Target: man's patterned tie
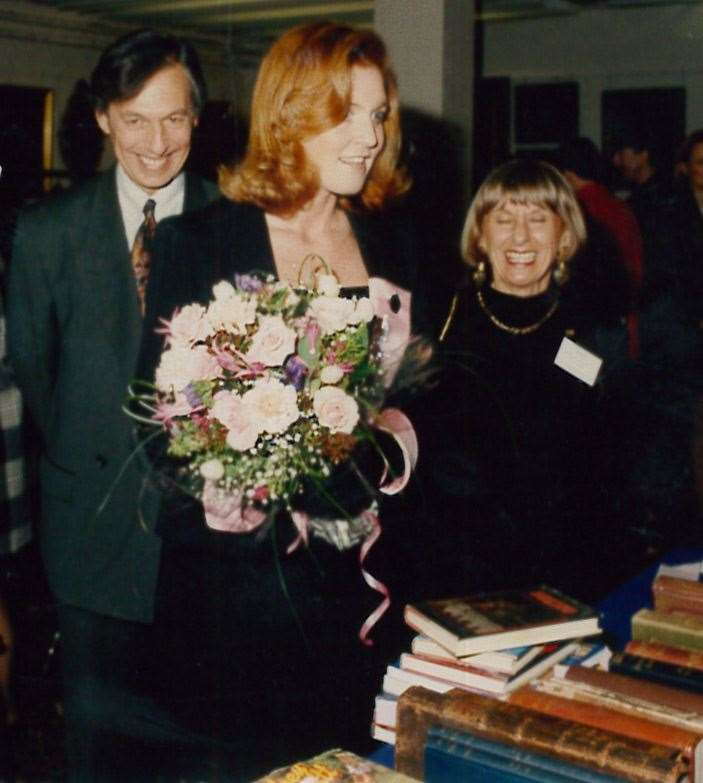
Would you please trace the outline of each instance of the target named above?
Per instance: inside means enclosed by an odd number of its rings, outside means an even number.
[[[140,309],[143,316],[145,305],[145,297],[150,265],[150,249],[156,226],[156,222],[154,214],[155,204],[154,199],[148,199],[143,207],[144,219],[137,232],[131,252],[131,261],[135,276]]]

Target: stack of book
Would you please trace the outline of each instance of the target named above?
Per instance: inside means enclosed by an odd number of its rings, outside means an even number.
[[[534,590],[482,594],[461,598],[428,601],[405,607],[406,623],[417,632],[409,652],[402,654],[397,664],[388,666],[380,694],[376,697],[372,732],[375,739],[394,744],[399,696],[412,686],[422,686],[436,693],[446,693],[455,688],[503,699],[522,686],[548,671],[556,664],[577,651],[581,638],[599,633],[599,617],[593,609],[549,587],[543,586]]]
[[[457,689],[443,694],[417,687],[406,690],[398,700],[396,715],[396,768],[410,776],[431,783],[480,780],[511,781],[677,781],[703,782],[703,694],[699,689],[702,647],[697,647],[698,631],[686,635],[680,630],[703,626],[703,591],[703,584],[658,575],[653,584],[654,608],[639,611],[632,617],[633,639],[623,652],[611,654],[606,671],[602,666],[590,666],[570,656],[525,685],[498,699]],[[669,676],[676,668],[677,682]]]

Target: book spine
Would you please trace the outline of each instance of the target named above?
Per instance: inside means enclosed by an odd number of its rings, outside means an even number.
[[[638,640],[631,640],[625,647],[625,652],[643,657],[692,668],[703,672],[703,653],[685,649],[668,646],[657,642],[649,642]]]
[[[627,715],[646,719],[694,733],[698,736],[703,736],[703,717],[694,712],[687,712],[641,700],[635,697],[619,694],[612,691],[586,684],[553,677],[548,677],[534,682],[531,688],[556,696],[614,710]]]
[[[691,780],[696,780],[695,774],[699,765],[695,764],[696,750],[703,739],[703,735],[668,723],[660,722],[656,716],[647,717],[640,713],[626,711],[622,703],[604,705],[578,699],[572,694],[563,693],[559,695],[531,687],[520,689],[511,695],[510,702],[529,709],[582,723],[591,727],[610,731],[633,739],[656,743],[681,750],[690,766]]]
[[[491,764],[491,757],[502,760],[504,767],[525,774],[542,774],[548,777],[553,775],[555,780],[574,781],[581,783],[614,783],[623,779],[578,766],[558,758],[532,752],[517,746],[500,743],[462,731],[441,727],[431,727],[428,733],[427,746],[441,748],[455,754],[470,757],[472,753],[475,758],[487,764]]]
[[[679,611],[688,612],[698,615],[703,615],[703,583],[697,581],[682,579],[664,575],[660,575],[654,580],[652,591],[655,609],[666,611]]]
[[[627,653],[615,653],[612,657],[610,663],[610,671],[667,685],[703,694],[703,672],[686,667],[645,658]]]
[[[645,609],[635,613],[632,618],[632,638],[645,641],[657,641],[669,646],[686,648],[692,650],[703,651],[703,624],[699,618],[680,612],[665,612]]]
[[[427,692],[421,688],[408,689],[399,701],[396,753],[397,769],[419,779],[423,778],[423,751],[429,725],[440,724],[470,732],[489,739],[556,756],[569,762],[633,781],[673,783],[689,769],[682,751],[625,737],[479,695],[455,690],[443,695]]]
[[[554,694],[533,688],[522,688],[510,695],[509,701],[523,707],[569,720],[573,720],[595,728],[611,731],[634,739],[657,743],[684,751],[687,758],[692,759],[694,749],[701,739],[700,735],[639,716],[617,711],[611,708]]]
[[[703,695],[686,691],[657,683],[645,681],[614,672],[575,666],[567,668],[564,679],[591,685],[624,696],[675,709],[684,712],[703,715]]]

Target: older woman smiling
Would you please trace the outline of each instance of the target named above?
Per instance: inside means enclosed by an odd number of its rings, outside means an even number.
[[[432,451],[431,476],[446,525],[451,523],[444,554],[439,558],[446,589],[525,586],[542,580],[591,599],[615,575],[607,569],[606,549],[618,553],[619,521],[608,513],[615,477],[609,476],[612,414],[627,360],[620,311],[607,309],[613,297],[602,296],[595,271],[573,261],[586,236],[583,218],[571,188],[558,171],[545,162],[510,161],[492,172],[477,192],[466,219],[460,247],[470,272],[456,295],[441,337],[448,367],[426,432],[425,453]]]

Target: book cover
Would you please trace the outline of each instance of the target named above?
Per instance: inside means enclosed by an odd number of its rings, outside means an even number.
[[[392,769],[383,766],[345,750],[333,749],[312,758],[275,770],[253,783],[261,783],[329,783],[413,783],[408,777]]]
[[[486,593],[460,598],[439,599],[406,605],[405,620],[410,627],[435,641],[456,656],[460,656],[525,645],[536,644],[588,636],[599,632],[598,614],[591,608],[547,586],[541,586],[533,590]]]
[[[660,574],[655,579],[652,585],[652,592],[655,609],[665,611],[684,611],[703,616],[703,582],[686,579]]]
[[[399,698],[396,737],[396,766],[398,770],[422,780],[425,768],[423,750],[430,725],[441,725],[469,732],[485,738],[556,756],[570,762],[633,781],[665,781],[673,783],[689,772],[689,765],[682,751],[657,744],[633,739],[487,697],[457,690],[444,694],[433,693],[422,688],[411,688]]]
[[[427,637],[420,635],[416,635],[411,642],[411,650],[413,654],[442,659],[463,662],[481,669],[487,669],[511,675],[515,674],[541,652],[542,645],[529,645],[459,657],[455,656],[443,647]]]
[[[536,680],[528,687],[567,699],[608,708],[627,715],[645,718],[669,726],[677,727],[703,736],[703,716],[689,710],[683,710],[640,699],[635,695],[618,693],[607,688],[584,683],[566,680],[553,674]]]
[[[604,671],[599,669],[574,666],[567,667],[563,675],[564,679],[587,684],[610,691],[616,694],[629,697],[678,710],[703,716],[703,695],[690,692],[653,682],[635,678],[612,671]]]
[[[610,663],[610,671],[619,673],[699,693],[703,693],[703,672],[687,667],[655,660],[624,652],[613,653]]]
[[[656,743],[681,750],[689,761],[692,781],[700,781],[703,775],[703,734],[658,721],[650,717],[616,710],[609,706],[577,700],[572,692],[562,692],[561,696],[533,686],[519,689],[510,695],[509,701],[523,707],[570,720],[576,721],[596,728],[603,729],[632,738]]]
[[[432,765],[427,763],[430,749],[441,751],[447,756],[446,761],[449,768],[452,764],[452,760],[458,761],[457,773],[463,760],[471,761],[478,766],[483,766],[486,773],[494,770],[522,775],[525,779],[547,783],[618,783],[624,780],[621,776],[616,777],[570,763],[554,756],[538,753],[513,745],[492,741],[470,733],[441,726],[431,726],[428,730],[425,752],[425,783],[433,783]],[[462,780],[462,775],[456,775],[453,780]]]
[[[640,610],[633,615],[631,623],[632,627],[632,638],[636,640],[649,641],[657,641],[669,646],[680,647],[696,651],[703,651],[703,616],[677,611],[650,610],[645,608]]]
[[[682,648],[673,647],[656,642],[647,642],[639,640],[631,640],[625,647],[625,652],[643,657],[688,667],[701,671],[703,671],[703,652],[699,652]]]

